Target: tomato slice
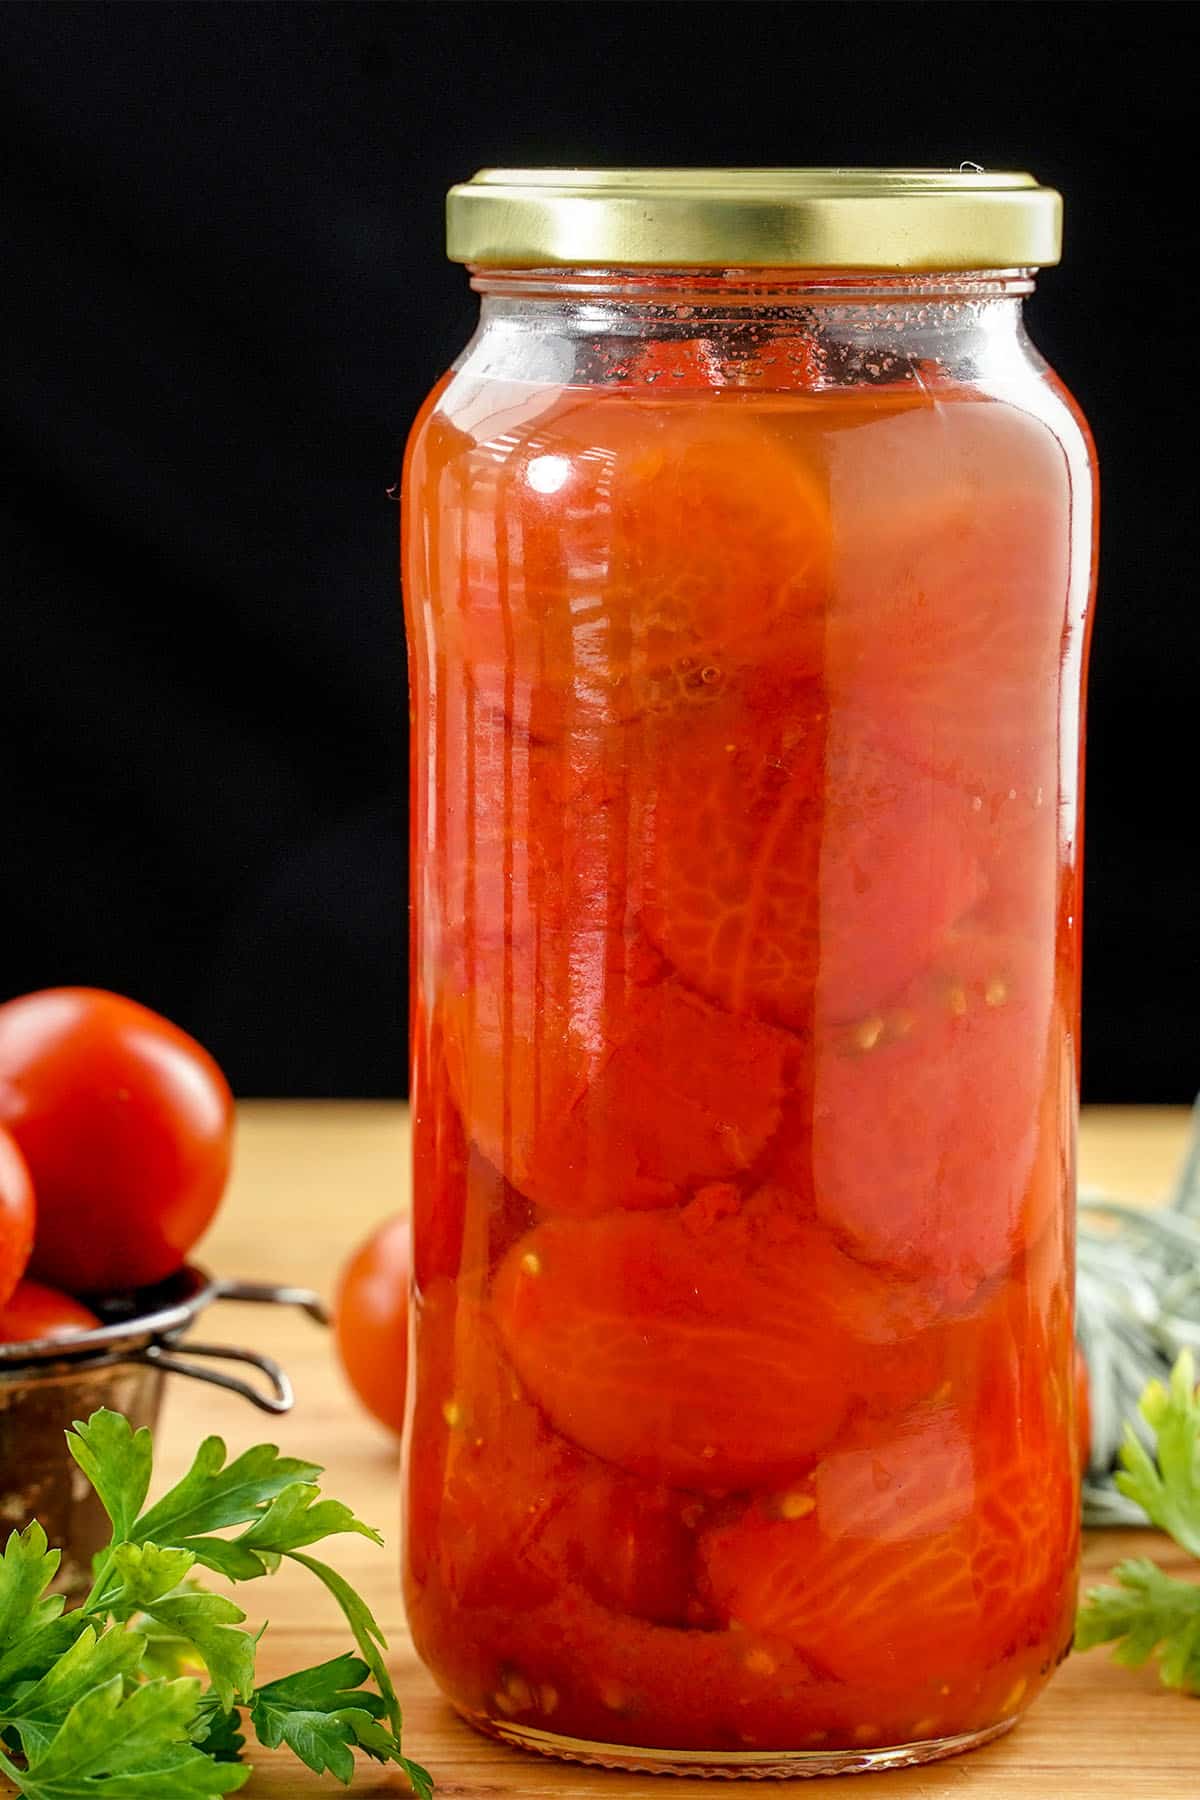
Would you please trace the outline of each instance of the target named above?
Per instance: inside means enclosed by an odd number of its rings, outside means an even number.
[[[548,926],[546,936],[495,954],[472,990],[443,995],[448,1075],[471,1138],[516,1188],[548,1210],[578,1215],[672,1204],[691,1186],[730,1177],[748,1168],[777,1129],[795,1050],[785,1034],[755,1020],[737,1020],[670,978],[640,985],[626,973],[607,940],[554,936]]]
[[[417,1395],[406,1478],[408,1566],[416,1595],[433,1588],[465,1607],[504,1606],[520,1610],[574,1587],[618,1610],[652,1619],[683,1620],[690,1592],[696,1518],[685,1497],[626,1477],[556,1436],[526,1394],[484,1308],[456,1299],[450,1283],[438,1279],[417,1309]]]
[[[736,682],[740,672],[780,658],[793,669],[815,671],[822,651],[822,602],[828,578],[828,509],[821,480],[801,456],[782,448],[732,400],[729,406],[675,399],[586,398],[570,394],[522,430],[520,446],[496,457],[483,445],[472,459],[464,545],[465,579],[447,598],[447,642],[464,660],[482,707],[528,726],[536,738],[557,739],[586,720],[618,723],[652,712],[687,713]]]
[[[898,755],[873,721],[830,716],[823,687],[814,683],[759,692],[757,704],[736,716],[712,717],[686,737],[661,734],[650,762],[657,779],[642,831],[649,849],[648,891],[641,918],[650,937],[690,983],[734,1012],[763,1016],[795,1028],[810,1028],[815,1004],[832,1017],[848,1018],[885,1002],[927,962],[951,925],[973,905],[983,889],[979,863],[969,836],[971,811],[965,793]]]
[[[882,423],[857,439],[858,455],[837,466],[832,484],[833,575],[830,592],[825,668],[832,708],[871,712],[881,705],[904,730],[906,750],[917,744],[929,766],[962,782],[975,797],[1055,785],[1060,673],[1073,625],[1067,614],[1070,492],[1060,446],[1037,420],[1010,408],[951,405]]]
[[[768,1502],[755,1501],[739,1521],[709,1534],[702,1550],[710,1594],[719,1616],[727,1623],[794,1645],[836,1679],[851,1681],[899,1680],[917,1683],[951,1668],[974,1629],[977,1611],[967,1524],[975,1495],[970,1447],[952,1417],[935,1415],[916,1430],[887,1442],[869,1441],[860,1449],[836,1450],[824,1458],[805,1484]]]
[[[413,1239],[415,1282],[422,1290],[439,1276],[465,1277],[491,1267],[533,1222],[531,1204],[508,1183],[495,1165],[468,1139],[450,1089],[440,1020],[426,1028],[424,1002],[418,1004],[414,1029],[413,1192]]]
[[[936,1679],[948,1682],[961,1668],[984,1669],[1028,1646],[1062,1648],[1071,1602],[1074,1484],[1068,1441],[1033,1432],[1012,1405],[988,1421],[965,1419],[950,1407],[924,1409],[890,1433],[871,1432],[825,1456],[807,1482],[784,1496],[754,1501],[739,1520],[705,1534],[702,1553],[710,1597],[724,1622],[787,1644],[837,1680],[910,1689]]]
[[[781,1034],[755,1022],[736,1022],[671,979],[634,992],[605,1062],[560,1125],[550,1127],[538,1147],[534,1180],[536,1196],[548,1210],[582,1217],[621,1205],[634,1208],[678,1201],[684,1190],[741,1173],[752,1164],[778,1125],[791,1048]]]
[[[817,1215],[855,1254],[935,1283],[953,1304],[961,1304],[1032,1237],[1062,1194],[1061,1143],[1068,1076],[1051,1058],[1051,1011],[1055,977],[1053,947],[965,927],[935,964],[906,989],[896,1004],[847,1027],[820,1028],[815,1059],[810,1152]]]
[[[555,1426],[574,1442],[639,1475],[699,1490],[720,1491],[786,1478],[808,1466],[856,1405],[895,1405],[934,1386],[940,1366],[937,1333],[925,1333],[934,1304],[917,1289],[875,1273],[843,1255],[823,1231],[793,1214],[790,1194],[765,1188],[744,1204],[732,1186],[703,1191],[692,1205],[669,1213],[615,1213],[589,1221],[549,1220],[516,1245],[494,1279],[493,1305],[502,1338],[520,1376]]]
[[[460,1610],[426,1606],[412,1620],[419,1653],[460,1708],[471,1716],[595,1742],[711,1752],[851,1749],[856,1752],[984,1728],[1028,1704],[1048,1674],[1043,1650],[1031,1648],[985,1671],[959,1663],[947,1668],[945,1678],[896,1684],[828,1679],[780,1638],[765,1638],[749,1630],[679,1629],[622,1617],[573,1589],[540,1606],[472,1611],[467,1629]]]

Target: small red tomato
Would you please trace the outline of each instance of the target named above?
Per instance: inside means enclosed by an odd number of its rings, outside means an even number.
[[[230,1165],[233,1107],[228,1084],[210,1055],[181,1029],[132,1000],[98,990],[65,987],[26,995],[0,1006],[0,1121],[14,1136],[28,1164],[38,1198],[37,1231],[30,1272],[73,1293],[135,1288],[159,1281],[178,1268],[217,1210]]]
[[[399,1434],[404,1422],[408,1344],[409,1287],[411,1264],[409,1219],[404,1215],[395,1215],[387,1219],[352,1255],[342,1272],[335,1304],[335,1337],[342,1366],[361,1403],[383,1424]]]
[[[0,1308],[4,1305],[23,1274],[33,1246],[35,1217],[34,1191],[27,1163],[13,1137],[0,1126]]]
[[[1082,1349],[1076,1343],[1074,1360],[1076,1428],[1081,1468],[1086,1472],[1090,1462],[1092,1438],[1089,1371]]]
[[[18,1283],[6,1304],[0,1307],[0,1344],[71,1336],[97,1328],[101,1321],[80,1303],[64,1293],[31,1280],[25,1280]]]

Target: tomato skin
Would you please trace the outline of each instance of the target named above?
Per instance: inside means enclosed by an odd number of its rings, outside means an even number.
[[[33,1247],[36,1210],[33,1185],[27,1163],[12,1135],[0,1126],[0,1307],[4,1306],[23,1274]]]
[[[493,1309],[504,1347],[522,1381],[559,1433],[596,1456],[652,1481],[705,1493],[790,1480],[836,1435],[852,1405],[898,1404],[933,1388],[943,1375],[938,1333],[925,1333],[935,1310],[922,1292],[852,1261],[817,1227],[795,1215],[791,1193],[763,1188],[745,1204],[732,1184],[702,1190],[683,1211],[613,1212],[590,1220],[550,1219],[514,1246],[493,1281]]]
[[[19,1282],[6,1303],[0,1306],[0,1343],[30,1342],[50,1338],[69,1337],[81,1332],[97,1329],[101,1322],[90,1310],[70,1296],[36,1281],[24,1280]]]
[[[0,1006],[0,1117],[26,1156],[38,1198],[37,1233],[30,1271],[52,1285],[80,1293],[138,1288],[160,1281],[179,1267],[216,1212],[231,1165],[233,1098],[218,1065],[196,1041],[170,1022],[130,999],[93,988],[62,988],[25,995]]]
[[[410,1618],[415,1632],[443,1595],[465,1610],[504,1606],[513,1617],[550,1600],[566,1586],[584,1591],[608,1608],[663,1622],[681,1622],[687,1609],[694,1544],[689,1497],[635,1480],[605,1462],[589,1457],[555,1433],[521,1384],[503,1350],[494,1323],[485,1307],[458,1300],[451,1282],[437,1279],[417,1303],[414,1337],[423,1376],[409,1436],[405,1502]]]
[[[357,1249],[342,1270],[334,1310],[335,1341],[342,1366],[362,1405],[382,1424],[399,1435],[404,1424],[408,1349],[409,1288],[411,1264],[410,1225],[407,1215],[390,1216]]]

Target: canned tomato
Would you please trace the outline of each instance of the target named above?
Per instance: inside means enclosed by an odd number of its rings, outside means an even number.
[[[491,171],[451,192],[450,247],[483,299],[479,331],[419,415],[406,456],[404,581],[412,669],[415,1193],[415,1396],[407,1454],[406,1585],[414,1641],[457,1709],[485,1731],[527,1747],[622,1767],[788,1776],[918,1762],[984,1741],[1018,1719],[1070,1644],[1078,1538],[1072,1340],[1082,709],[1094,551],[1094,455],[1081,413],[1027,338],[1021,310],[1037,267],[1059,260],[1060,198],[1027,175],[957,171]]]

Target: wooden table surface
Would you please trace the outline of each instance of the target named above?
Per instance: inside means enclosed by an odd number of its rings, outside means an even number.
[[[504,1796],[676,1800],[721,1792],[709,1782],[605,1773],[527,1756],[490,1744],[456,1719],[418,1664],[406,1639],[396,1559],[398,1483],[395,1446],[358,1409],[335,1367],[326,1334],[298,1313],[224,1305],[205,1319],[203,1336],[211,1341],[247,1341],[280,1357],[294,1377],[298,1400],[292,1416],[273,1422],[210,1387],[177,1380],[168,1399],[161,1436],[160,1473],[174,1478],[204,1432],[220,1432],[236,1450],[263,1436],[327,1466],[327,1492],[348,1502],[389,1537],[385,1552],[358,1538],[334,1540],[329,1557],[365,1592],[389,1638],[396,1682],[406,1713],[406,1749],[432,1770],[444,1800]],[[1145,1800],[1196,1795],[1200,1704],[1161,1689],[1154,1673],[1122,1671],[1100,1650],[1070,1660],[1022,1726],[1002,1741],[956,1761],[882,1775],[807,1782],[804,1797],[837,1793],[844,1800],[942,1800],[965,1794],[1002,1800]],[[387,1103],[256,1103],[242,1106],[238,1172],[222,1216],[202,1249],[202,1260],[223,1274],[312,1285],[328,1292],[343,1254],[377,1219],[407,1202],[407,1121],[403,1107]],[[1096,1109],[1084,1116],[1081,1178],[1127,1195],[1151,1199],[1166,1190],[1187,1131],[1185,1112],[1169,1109]],[[272,1624],[260,1656],[261,1678],[270,1678],[351,1647],[339,1613],[301,1570],[240,1592]],[[1156,1534],[1094,1533],[1086,1549],[1085,1580],[1102,1578],[1120,1556],[1149,1553],[1177,1570],[1187,1561]],[[285,1755],[257,1751],[248,1797],[340,1792],[330,1777],[319,1781]],[[403,1794],[404,1778],[367,1765],[352,1791],[374,1796]]]

